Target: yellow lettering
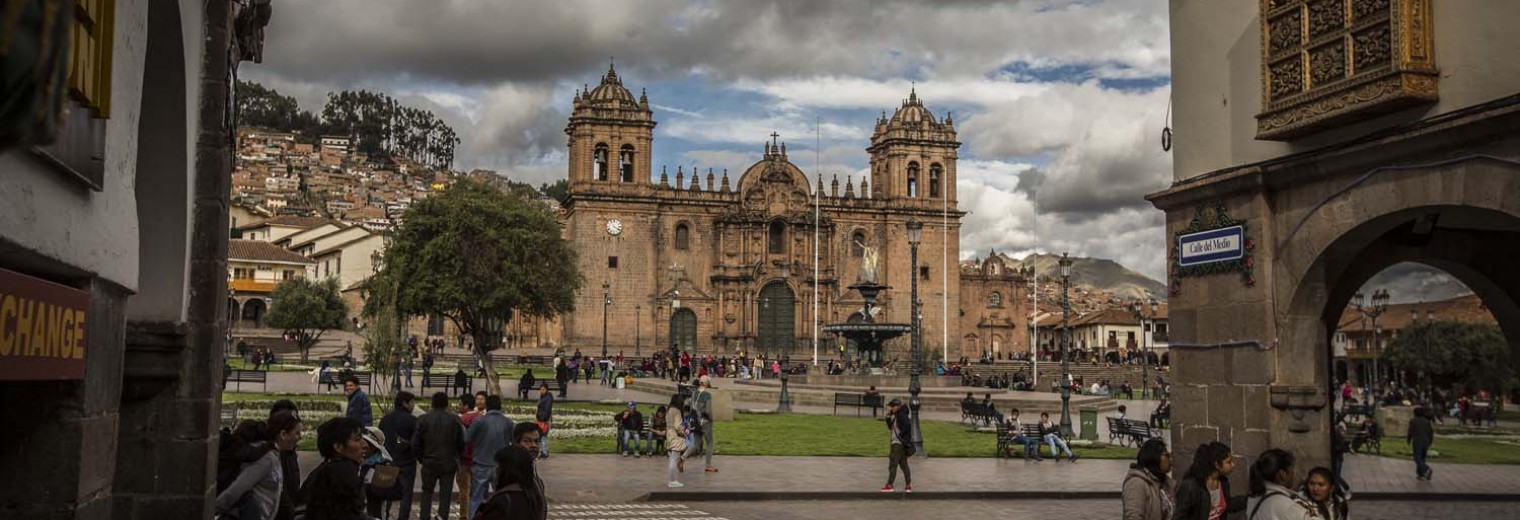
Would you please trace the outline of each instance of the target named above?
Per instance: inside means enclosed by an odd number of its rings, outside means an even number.
[[[63,308],[58,306],[48,305],[48,317],[49,319],[46,330],[47,335],[44,348],[43,357],[58,357],[59,348],[61,342],[62,332],[61,328],[62,322],[61,316]]]
[[[16,312],[16,298],[11,295],[6,295],[0,302],[0,356],[10,356],[16,344],[16,330],[13,325]]]
[[[87,312],[81,312],[77,314],[74,326],[73,341],[74,346],[72,356],[73,359],[85,359],[85,354],[86,346],[85,342],[86,338],[86,330]]]
[[[64,359],[72,357],[72,341],[74,328],[75,310],[66,308],[61,313],[62,317],[60,321],[60,325],[57,331],[58,338],[57,339],[59,346],[54,355],[59,358]]]
[[[33,341],[33,327],[35,303],[29,300],[24,299],[20,299],[20,309],[17,324],[17,330],[18,340],[16,351],[16,356],[28,356],[32,355],[34,342]]]
[[[47,336],[47,317],[48,305],[42,302],[34,302],[33,311],[33,331],[30,340],[31,347],[29,351],[29,356],[43,356],[45,351]]]

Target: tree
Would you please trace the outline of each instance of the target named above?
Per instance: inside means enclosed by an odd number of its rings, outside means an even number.
[[[302,364],[307,362],[310,349],[328,329],[343,329],[348,312],[348,306],[339,293],[337,280],[331,278],[319,281],[302,278],[293,278],[281,282],[272,293],[273,303],[265,321],[269,326],[285,330],[293,334],[301,355]]]
[[[568,198],[568,179],[559,179],[552,183],[543,183],[538,190],[542,194],[549,197],[563,205],[567,204]]]
[[[386,254],[382,275],[398,281],[396,298],[398,312],[404,315],[443,315],[474,340],[474,352],[482,359],[489,384],[499,394],[501,386],[487,353],[499,347],[504,326],[514,315],[526,317],[550,317],[574,310],[574,295],[584,282],[576,266],[575,252],[563,238],[555,215],[539,204],[465,178],[438,195],[417,202],[409,208]]]
[[[381,375],[376,382],[384,393],[398,364],[410,355],[409,346],[402,340],[401,325],[405,319],[397,312],[395,282],[387,273],[379,273],[365,280],[360,287],[363,303],[361,312],[368,325],[364,333],[366,341],[364,346],[365,362],[374,374]]]
[[[1406,329],[1393,340],[1382,355],[1384,360],[1411,373],[1423,373],[1427,383],[1442,387],[1460,385],[1470,391],[1481,389],[1502,393],[1512,384],[1515,372],[1508,343],[1499,328],[1493,324],[1479,324],[1445,321],[1427,321]]]
[[[301,110],[293,97],[281,95],[279,92],[252,81],[240,80],[237,82],[236,99],[236,112],[239,126],[257,127],[305,134],[310,136],[318,130],[317,118],[310,112]]]

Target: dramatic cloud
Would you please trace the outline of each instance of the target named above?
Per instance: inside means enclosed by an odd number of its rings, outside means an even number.
[[[1443,300],[1471,294],[1471,290],[1447,272],[1422,264],[1404,262],[1393,265],[1369,279],[1360,290],[1369,295],[1378,290],[1388,290],[1391,303],[1408,303]]]
[[[953,113],[961,142],[958,187],[960,209],[971,212],[963,222],[962,256],[983,255],[991,248],[1015,254],[1062,251],[1111,258],[1158,279],[1164,274],[1162,219],[1141,197],[1168,185],[1171,160],[1155,145],[1166,107],[1170,63],[1165,2],[1123,0],[845,0],[818,2],[767,0],[510,1],[292,0],[279,3],[269,31],[265,64],[243,67],[242,74],[297,98],[304,108],[319,112],[327,91],[362,88],[384,91],[410,105],[434,111],[462,136],[455,169],[487,168],[534,184],[565,176],[564,129],[573,92],[584,84],[594,86],[614,55],[620,76],[635,95],[646,89],[657,120],[653,175],[657,180],[661,166],[730,169],[731,182],[761,156],[760,144],[776,131],[789,145],[790,157],[814,180],[860,183],[865,177],[869,139],[877,116],[896,110],[912,87],[939,119]]]

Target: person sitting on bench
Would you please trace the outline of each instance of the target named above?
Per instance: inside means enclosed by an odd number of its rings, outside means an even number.
[[[520,379],[518,388],[518,392],[521,400],[529,400],[528,394],[535,387],[536,379],[531,368],[528,368]]]

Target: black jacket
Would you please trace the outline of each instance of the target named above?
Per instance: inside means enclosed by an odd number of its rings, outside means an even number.
[[[392,458],[393,464],[399,467],[409,467],[417,462],[417,457],[414,451],[412,440],[417,427],[418,421],[416,416],[403,408],[398,407],[382,418],[378,426],[385,435],[385,446]]]
[[[638,410],[631,410],[619,415],[621,428],[625,430],[629,430],[637,432],[643,430],[643,416]]]
[[[301,503],[300,485],[301,475],[296,451],[279,452],[282,476],[282,487],[279,505],[275,516],[275,520],[293,520],[296,512]]]
[[[415,431],[411,440],[413,454],[420,463],[431,470],[444,474],[449,474],[457,470],[464,450],[464,429],[459,417],[446,409],[433,409],[416,421]]]
[[[1175,497],[1175,520],[1208,520],[1211,503],[1211,498],[1205,483],[1185,478],[1180,480]],[[1246,497],[1231,495],[1229,491],[1229,482],[1226,476],[1220,475],[1219,480],[1220,487],[1227,499],[1226,516],[1245,510],[1247,503]]]
[[[358,464],[348,459],[335,459],[324,462],[310,474],[301,489],[301,495],[307,505],[306,520],[370,520],[364,513],[366,503],[362,481],[359,474],[360,468]]]
[[[886,419],[886,423],[889,431],[896,435],[901,444],[907,446],[912,445],[911,422],[911,417],[906,406],[901,406],[896,413],[888,413]]]

